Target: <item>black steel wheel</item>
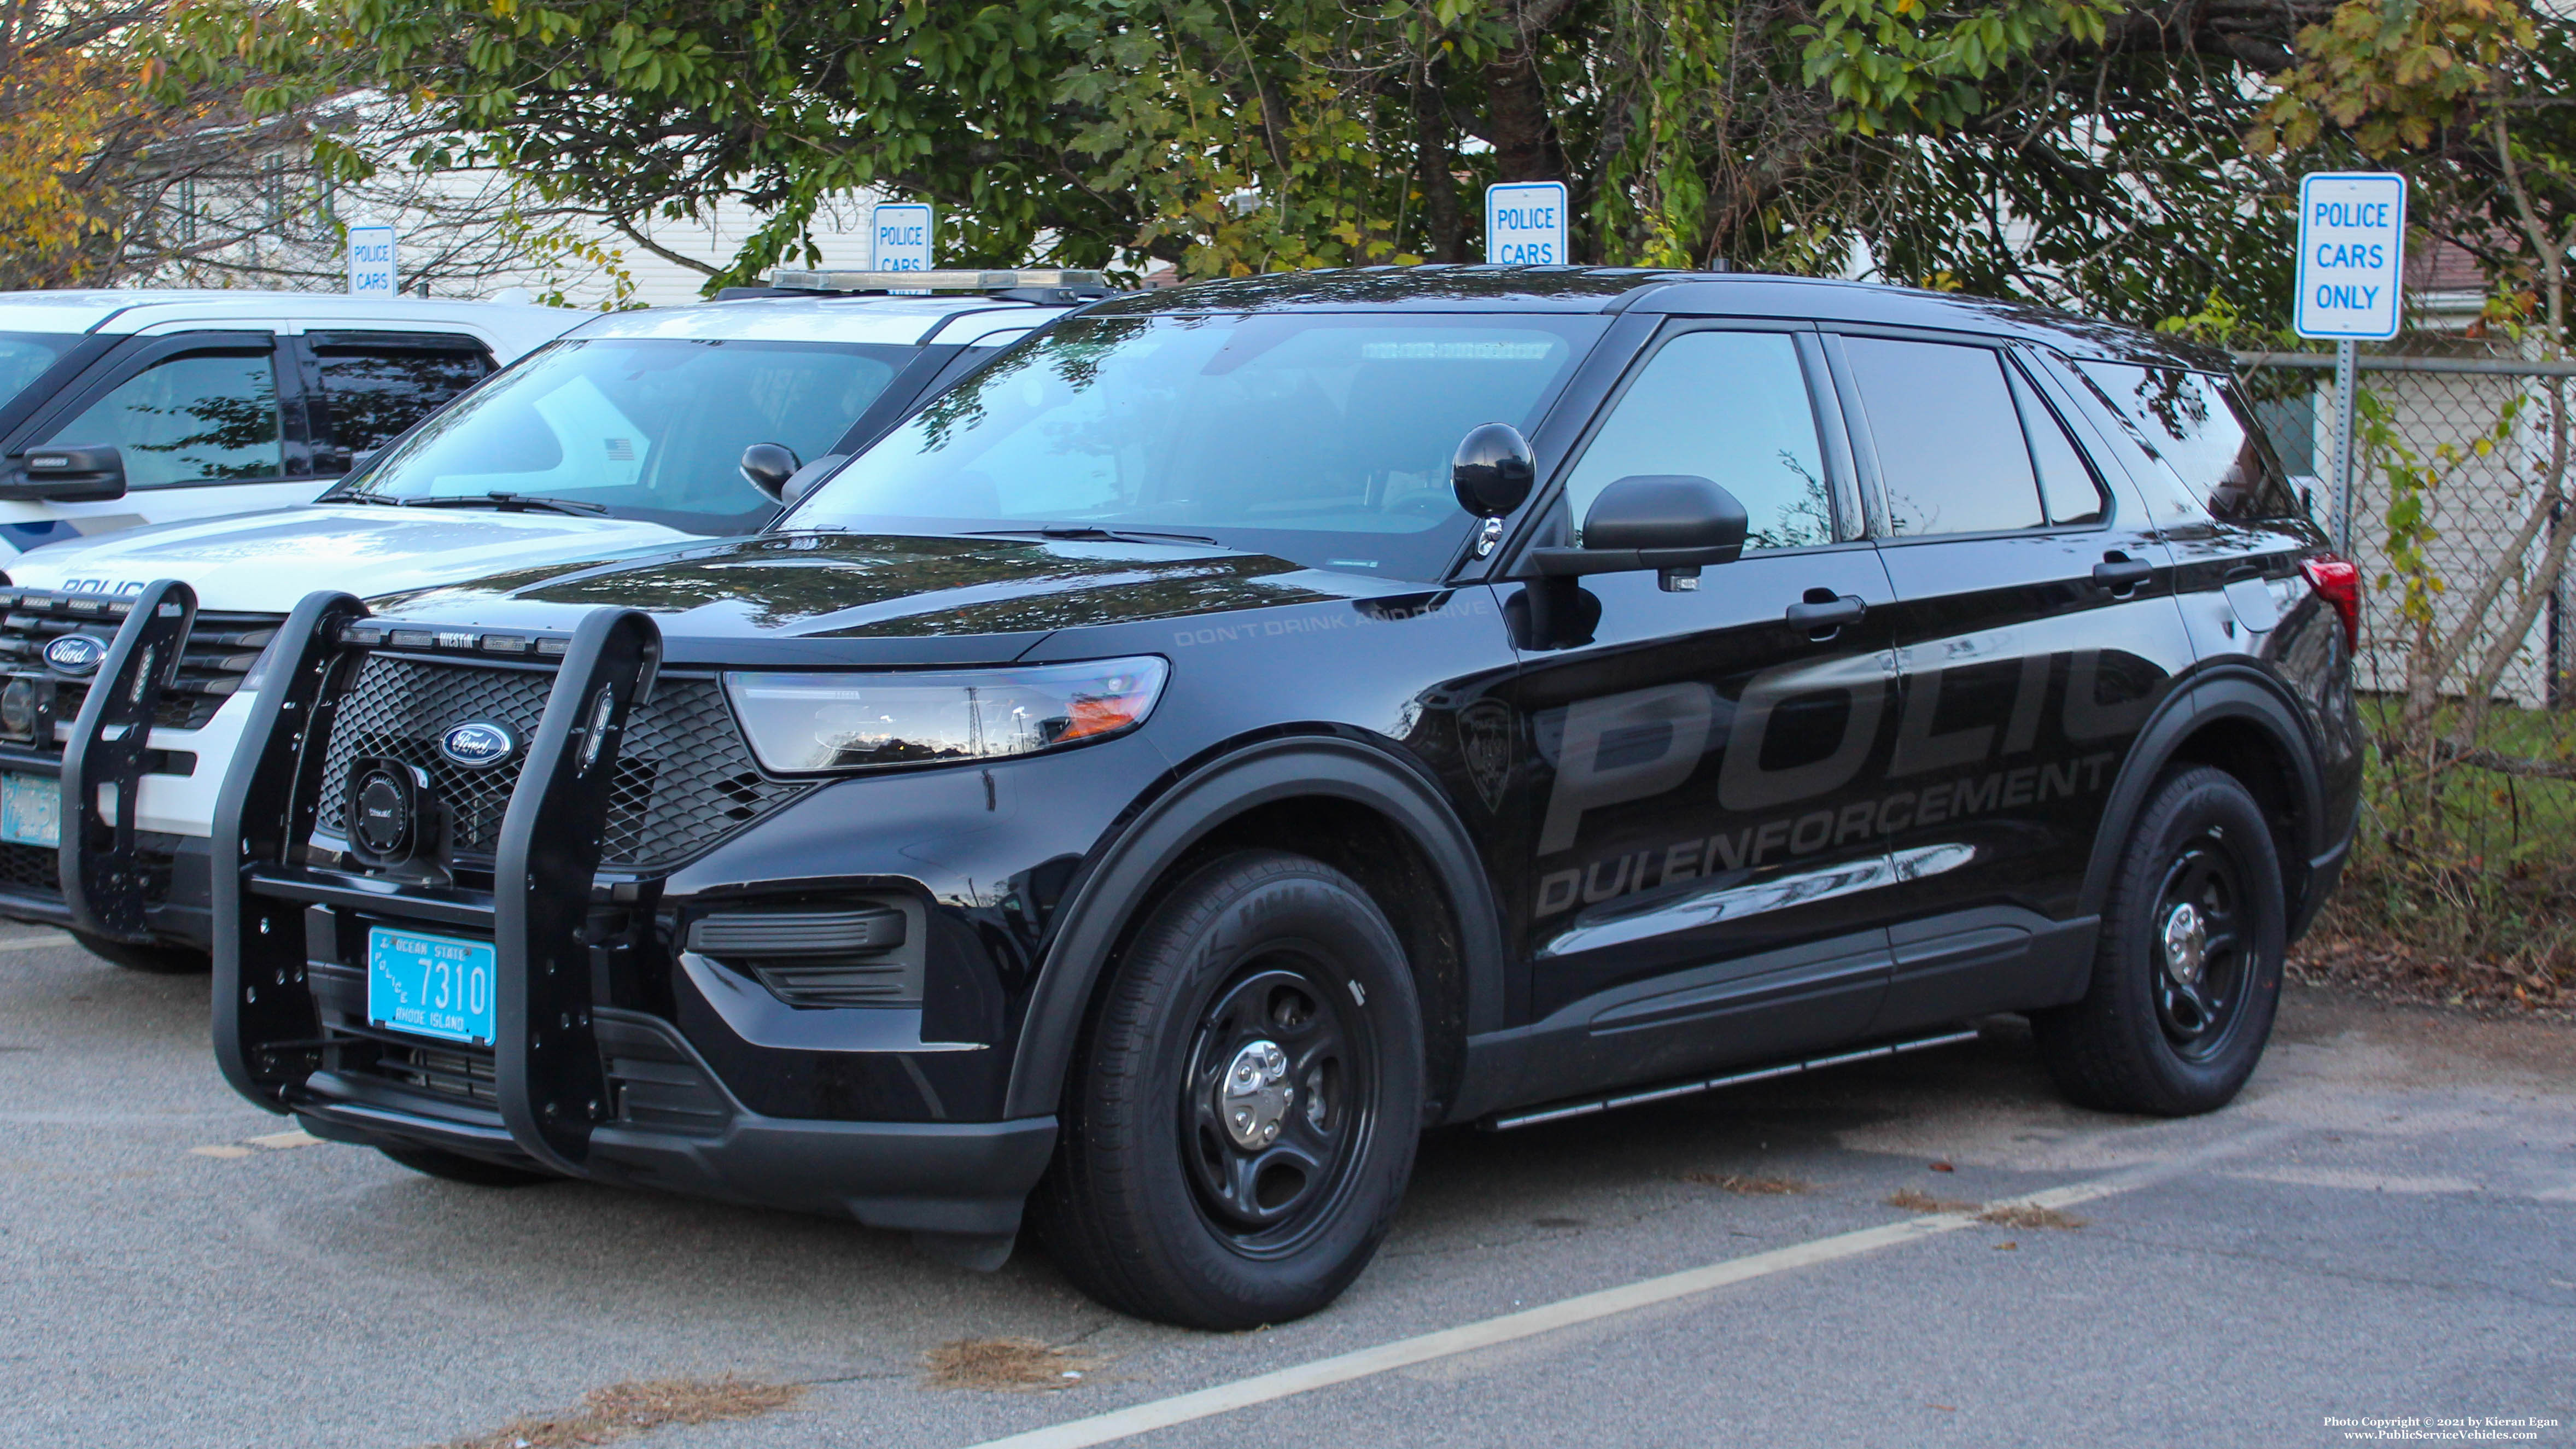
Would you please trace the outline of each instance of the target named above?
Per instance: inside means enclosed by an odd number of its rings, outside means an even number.
[[[1083,1290],[1126,1313],[1192,1327],[1227,1331],[1286,1321],[1325,1307],[1363,1270],[1387,1231],[1411,1169],[1423,1104],[1423,1050],[1417,992],[1398,940],[1380,910],[1352,880],[1312,859],[1274,851],[1244,851],[1208,863],[1164,895],[1108,972],[1085,1026],[1065,1096],[1057,1154],[1031,1203],[1033,1223],[1060,1268]]]
[[[2232,1100],[2260,1059],[2276,1012],[2286,940],[2286,910],[2280,869],[2269,820],[2238,779],[2211,767],[2184,767],[2162,780],[2140,811],[2114,875],[2087,995],[2073,1005],[2032,1014],[2036,1038],[2051,1074],[2071,1100],[2104,1109],[2176,1116],[2213,1110]]]
[[[1291,1255],[1330,1215],[1350,1186],[1375,1126],[1377,1080],[1373,1026],[1356,1008],[1346,1013],[1328,967],[1284,953],[1245,964],[1201,1016],[1181,1083],[1182,1150],[1204,1221],[1239,1253],[1256,1258]]]

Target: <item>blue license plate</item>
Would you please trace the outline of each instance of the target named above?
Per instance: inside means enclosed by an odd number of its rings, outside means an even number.
[[[491,943],[434,936],[386,927],[371,927],[368,933],[368,1017],[376,1026],[453,1041],[490,1046],[495,1036],[496,954]]]
[[[58,848],[60,825],[60,788],[56,779],[14,774],[0,774],[0,841],[53,849]]]

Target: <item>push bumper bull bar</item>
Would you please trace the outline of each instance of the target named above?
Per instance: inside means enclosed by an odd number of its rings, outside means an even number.
[[[652,688],[663,652],[658,627],[640,611],[600,608],[574,629],[502,819],[490,893],[417,886],[300,863],[300,848],[336,783],[319,778],[348,658],[341,634],[366,611],[351,595],[315,593],[290,615],[220,797],[213,828],[214,1046],[225,1077],[242,1095],[272,1111],[294,1113],[318,1136],[373,1145],[427,1144],[486,1158],[527,1160],[548,1170],[738,1201],[852,1216],[875,1226],[912,1230],[966,1262],[998,1263],[1053,1146],[1053,1118],[981,1123],[874,1123],[772,1118],[744,1108],[670,1023],[595,1001],[592,955],[580,936],[594,894],[621,735]],[[453,1107],[357,1088],[334,1066],[347,1041],[325,1037],[306,936],[307,908],[317,904],[488,935],[494,944],[496,983],[491,1108]],[[659,1131],[619,1117],[612,1073],[634,1074],[638,1058],[703,1082],[711,1108],[698,1131]]]

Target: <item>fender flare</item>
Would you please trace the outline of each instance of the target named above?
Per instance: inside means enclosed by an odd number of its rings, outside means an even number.
[[[2331,846],[2321,837],[2325,788],[2310,733],[2281,685],[2258,670],[2223,665],[2192,678],[2170,695],[2144,725],[2113,785],[2084,879],[2082,900],[2085,913],[2097,915],[2104,909],[2120,853],[2148,793],[2189,736],[2217,721],[2246,720],[2264,733],[2289,765],[2289,781],[2302,832],[2295,858],[2282,861],[2294,915],[2299,905],[2296,894],[2313,859]]]
[[[1196,768],[1139,813],[1111,842],[1074,893],[1045,953],[1021,1023],[1003,1114],[1009,1118],[1055,1113],[1094,986],[1149,887],[1191,847],[1223,824],[1258,806],[1289,798],[1323,796],[1368,806],[1404,831],[1440,880],[1458,917],[1467,1035],[1501,1026],[1505,985],[1500,914],[1472,839],[1439,789],[1419,769],[1385,750],[1339,736],[1295,736],[1261,741]]]

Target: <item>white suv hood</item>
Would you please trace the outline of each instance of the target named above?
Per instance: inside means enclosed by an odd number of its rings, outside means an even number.
[[[314,589],[333,589],[364,597],[467,580],[525,565],[557,563],[695,542],[698,536],[656,524],[550,513],[315,504],[261,513],[147,527],[37,548],[7,563],[8,579],[18,587],[128,593],[157,578],[176,578],[193,586],[201,609],[284,613]]]

